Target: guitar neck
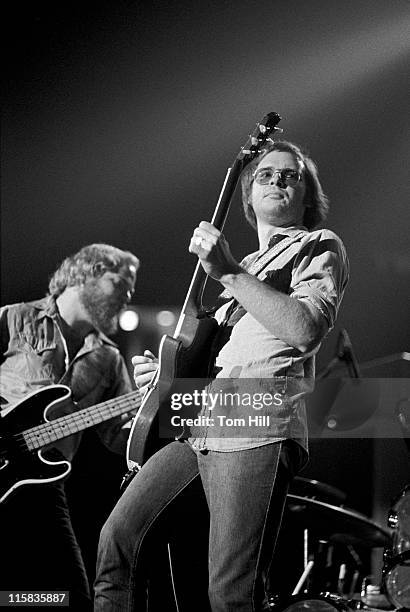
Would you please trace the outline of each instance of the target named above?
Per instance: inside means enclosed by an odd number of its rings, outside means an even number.
[[[228,169],[211,222],[218,230],[222,232],[228,215],[231,202],[243,165],[240,160],[236,160],[232,167]],[[199,261],[194,272],[192,280],[182,309],[182,316],[185,315],[197,316],[201,306],[202,296],[205,286],[207,280],[207,276]]]
[[[232,166],[227,171],[225,178],[211,222],[219,231],[223,231],[223,228],[228,215],[230,206],[235,189],[242,171],[248,163],[258,155],[272,132],[276,131],[283,131],[275,126],[282,119],[277,113],[273,112],[267,114],[257,126],[257,127],[240,150]],[[174,334],[174,338],[178,338],[184,326],[185,318],[197,318],[203,311],[202,299],[207,277],[200,263],[198,261]]]
[[[127,412],[138,409],[141,403],[140,395],[139,391],[133,391],[122,396],[101,403],[92,407],[85,408],[69,415],[63,416],[53,420],[34,427],[23,432],[23,437],[29,450],[36,450],[64,438],[111,419]]]

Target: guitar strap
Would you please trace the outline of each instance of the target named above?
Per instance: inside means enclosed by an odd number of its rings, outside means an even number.
[[[271,247],[266,249],[262,254],[256,253],[249,255],[243,259],[240,265],[249,273],[259,278],[268,265],[278,256],[292,245],[300,241],[308,232],[306,230],[302,230],[295,235],[285,237]],[[218,297],[218,304],[216,308],[211,310],[214,312],[225,303],[233,299],[228,290],[224,290]],[[282,267],[285,267],[296,254],[299,250],[299,247],[295,248],[289,250],[288,257]],[[237,304],[239,303],[235,300],[233,300]]]
[[[297,244],[307,232],[303,230],[295,235],[283,238],[276,244],[261,254],[256,253],[246,257],[241,264],[249,273],[260,278],[266,268],[274,259],[287,250],[288,250],[285,262],[277,270],[269,271],[262,280],[267,282],[283,293],[288,293],[290,285],[292,270],[295,258],[301,247]],[[216,357],[220,350],[229,340],[233,327],[247,312],[245,308],[225,290],[219,297],[215,308],[210,312],[214,312],[220,307],[230,301],[232,301],[225,314],[224,320],[220,324],[219,329],[214,339],[212,350],[212,358],[210,363],[214,363]],[[213,376],[217,374],[215,366],[213,369]],[[290,248],[293,244],[294,248]]]

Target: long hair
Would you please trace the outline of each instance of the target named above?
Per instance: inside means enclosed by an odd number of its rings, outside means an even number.
[[[255,230],[257,226],[256,219],[251,200],[251,195],[254,171],[260,162],[265,156],[273,151],[288,152],[292,154],[301,164],[306,186],[306,191],[304,199],[305,210],[303,222],[307,229],[312,230],[326,218],[329,208],[328,199],[323,190],[318,175],[318,170],[314,161],[297,145],[281,139],[270,144],[266,145],[259,155],[246,167],[241,176],[242,196],[243,207],[246,219]]]
[[[111,245],[97,243],[86,246],[75,254],[65,259],[51,277],[49,283],[49,292],[52,296],[57,297],[68,287],[84,284],[89,279],[101,277],[108,270],[114,272],[122,270],[134,280],[140,264],[138,258],[130,252],[121,250]]]

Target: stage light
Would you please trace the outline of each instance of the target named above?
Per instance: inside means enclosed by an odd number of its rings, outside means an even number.
[[[133,309],[129,308],[122,311],[119,318],[119,325],[122,330],[127,331],[133,331],[138,327],[139,323],[139,314]]]
[[[156,318],[157,323],[162,327],[169,327],[173,325],[175,321],[175,315],[172,311],[166,310],[162,310],[157,313]]]

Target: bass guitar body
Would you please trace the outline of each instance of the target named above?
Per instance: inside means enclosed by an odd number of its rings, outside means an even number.
[[[198,318],[190,316],[185,316],[181,331],[177,338],[166,335],[162,337],[159,350],[159,367],[155,378],[143,401],[142,405],[133,422],[127,449],[127,461],[130,469],[136,466],[142,466],[147,460],[151,456],[164,445],[170,442],[170,438],[162,435],[159,420],[160,414],[165,415],[170,413],[169,402],[178,380],[190,378],[199,379],[205,379],[210,377],[213,363],[209,361],[209,357],[212,353],[212,345],[218,329],[218,325],[214,318],[208,317]]]
[[[49,413],[54,412],[54,408],[62,411],[67,402],[71,404],[70,398],[71,392],[69,388],[63,385],[52,385],[31,394],[15,406],[6,416],[1,418],[0,424],[0,502],[4,501],[8,495],[22,485],[48,483],[58,481],[70,472],[71,466],[57,451],[53,449],[53,459],[44,457],[41,450],[29,450],[30,440],[35,438],[35,432],[39,424],[50,422]],[[54,456],[58,453],[58,459],[54,460]]]
[[[10,494],[22,485],[54,482],[66,476],[71,471],[71,465],[55,447],[55,443],[79,432],[139,408],[141,404],[139,392],[134,391],[79,410],[73,399],[69,387],[58,383],[35,391],[14,406],[6,409],[0,419],[0,504]],[[43,450],[47,449],[47,456],[43,456]]]

